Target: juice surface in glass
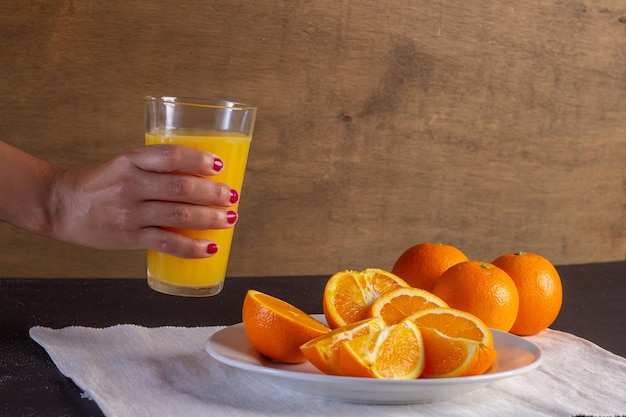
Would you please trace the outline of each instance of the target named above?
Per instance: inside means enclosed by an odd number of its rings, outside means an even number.
[[[183,259],[151,250],[147,251],[147,269],[148,279],[172,286],[199,288],[212,288],[219,286],[218,292],[225,278],[234,227],[226,229],[212,230],[193,230],[173,229],[177,232],[191,237],[212,240],[218,245],[218,252],[210,257],[202,259]],[[181,132],[162,134],[152,132],[145,135],[146,145],[161,144],[175,144],[184,145],[216,154],[224,163],[224,169],[219,173],[210,177],[212,180],[223,183],[240,192],[242,187],[251,138],[240,133],[226,132]],[[236,211],[239,203],[229,209]]]

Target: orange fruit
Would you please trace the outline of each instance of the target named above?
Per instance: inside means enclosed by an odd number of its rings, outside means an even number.
[[[260,353],[273,360],[288,363],[300,363],[306,360],[300,349],[302,344],[329,331],[328,327],[316,320],[306,313],[284,301],[269,295],[253,290],[249,290],[244,299],[242,310],[242,319],[245,332],[250,342]]]
[[[514,282],[517,288],[519,296],[519,311],[510,332],[522,336],[535,334],[550,326],[556,319],[561,309],[563,296],[561,279],[555,267],[545,258],[539,255],[524,252],[506,254],[496,259],[492,263],[507,272]]]
[[[477,317],[464,311],[448,308],[434,308],[415,313],[405,319],[417,325],[422,333],[425,351],[425,366],[422,377],[446,377],[476,375],[486,372],[495,360],[496,356],[492,333],[485,323]]]
[[[467,339],[476,341],[486,346],[493,347],[494,345],[492,332],[486,324],[473,314],[463,311],[451,308],[433,308],[415,313],[408,317],[407,320],[411,320],[419,327],[433,328],[450,337]]]
[[[343,342],[381,330],[386,326],[385,321],[379,317],[367,319],[340,327],[330,331],[307,342],[300,347],[303,354],[313,365],[326,374],[333,375],[342,375],[344,374],[339,365],[339,360]]]
[[[432,292],[446,302],[450,307],[468,312],[476,316],[492,328],[507,332],[511,329],[517,317],[519,306],[519,297],[517,289],[511,277],[503,270],[490,263],[467,261],[455,265],[446,271],[438,280]]]
[[[438,307],[448,307],[447,303],[433,294],[425,290],[411,287],[406,288],[402,287],[391,291],[383,295],[374,302],[370,309],[370,316],[375,317],[382,317],[388,325],[399,323],[401,320],[414,313],[426,309]]]
[[[416,379],[422,372],[425,364],[424,347],[420,331],[414,323],[409,321],[405,321],[389,326],[379,331],[343,342],[343,348],[340,353],[340,365],[345,374],[349,376],[361,377],[395,379]]]
[[[409,286],[404,280],[389,272],[374,268],[370,268],[360,272],[348,270],[335,273],[326,284],[323,297],[323,310],[330,327],[335,328],[368,318],[368,314],[371,306],[380,296],[396,288]]]
[[[444,272],[452,266],[458,263],[463,262],[468,260],[467,256],[454,246],[437,243],[420,243],[409,248],[397,259],[391,271],[407,282],[410,286],[424,289],[431,292],[435,283]]]
[[[435,329],[425,328],[420,328],[424,342],[425,356],[425,367],[421,377],[430,378],[440,378],[478,375],[485,372],[491,364],[491,361],[486,368],[482,364],[477,367],[476,365],[479,360],[479,354],[481,347],[478,342],[461,338],[454,338],[447,336]],[[495,349],[489,349],[489,351],[495,353]]]

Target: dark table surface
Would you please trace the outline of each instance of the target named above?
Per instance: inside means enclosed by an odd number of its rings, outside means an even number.
[[[230,325],[241,321],[241,307],[246,291],[251,288],[279,297],[310,313],[321,313],[323,288],[329,276],[229,278],[221,295],[208,298],[184,298],[165,295],[152,291],[143,279],[0,279],[0,416],[103,416],[96,404],[82,395],[82,391],[69,379],[61,375],[44,350],[28,337],[29,328],[36,325],[58,328],[74,325],[102,327],[123,323],[132,323],[148,327]],[[551,328],[564,331],[585,338],[614,353],[626,357],[626,262],[558,266],[564,289],[564,303],[559,316]]]

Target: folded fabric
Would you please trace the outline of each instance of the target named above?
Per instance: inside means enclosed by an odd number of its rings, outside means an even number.
[[[102,329],[75,327],[56,329],[32,327],[30,336],[45,349],[60,371],[70,378],[94,400],[106,416],[117,417],[162,416],[318,416],[467,416],[522,415],[527,416],[626,415],[626,359],[605,350],[590,342],[573,335],[549,329],[528,339],[541,348],[545,359],[538,368],[522,375],[497,381],[448,401],[423,404],[399,405],[371,405],[344,403],[300,394],[261,380],[254,374],[222,364],[208,355],[204,348],[208,337],[222,327],[201,327],[189,328],[171,327],[147,328],[134,325],[119,325]]]

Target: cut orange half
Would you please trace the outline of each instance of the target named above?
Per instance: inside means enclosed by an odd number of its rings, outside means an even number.
[[[404,280],[389,272],[379,269],[371,268],[360,272],[347,270],[335,273],[328,281],[325,287],[323,298],[323,307],[325,316],[331,328],[339,327],[368,318],[370,308],[379,297],[394,289],[409,286]]]
[[[275,297],[253,290],[249,290],[244,299],[242,310],[242,319],[245,332],[252,345],[262,354],[273,360],[288,363],[300,363],[306,360],[300,349],[302,344],[329,331],[329,328],[306,313],[290,304]]]
[[[333,375],[342,375],[344,374],[339,365],[340,355],[344,341],[351,340],[357,337],[364,336],[382,329],[387,326],[381,317],[367,319],[337,328],[302,345],[300,348],[305,357],[317,368],[326,374]]]
[[[404,321],[398,324],[389,326],[379,331],[343,342],[343,348],[340,353],[340,365],[345,375],[360,377],[387,379],[414,379],[419,377],[423,370],[425,365],[424,345],[420,331],[415,324],[409,321]]]
[[[406,288],[399,288],[391,291],[383,295],[373,303],[369,314],[373,317],[382,317],[388,325],[395,324],[412,314],[422,310],[440,307],[445,308],[449,307],[442,299],[427,291],[422,289],[411,287]]]

